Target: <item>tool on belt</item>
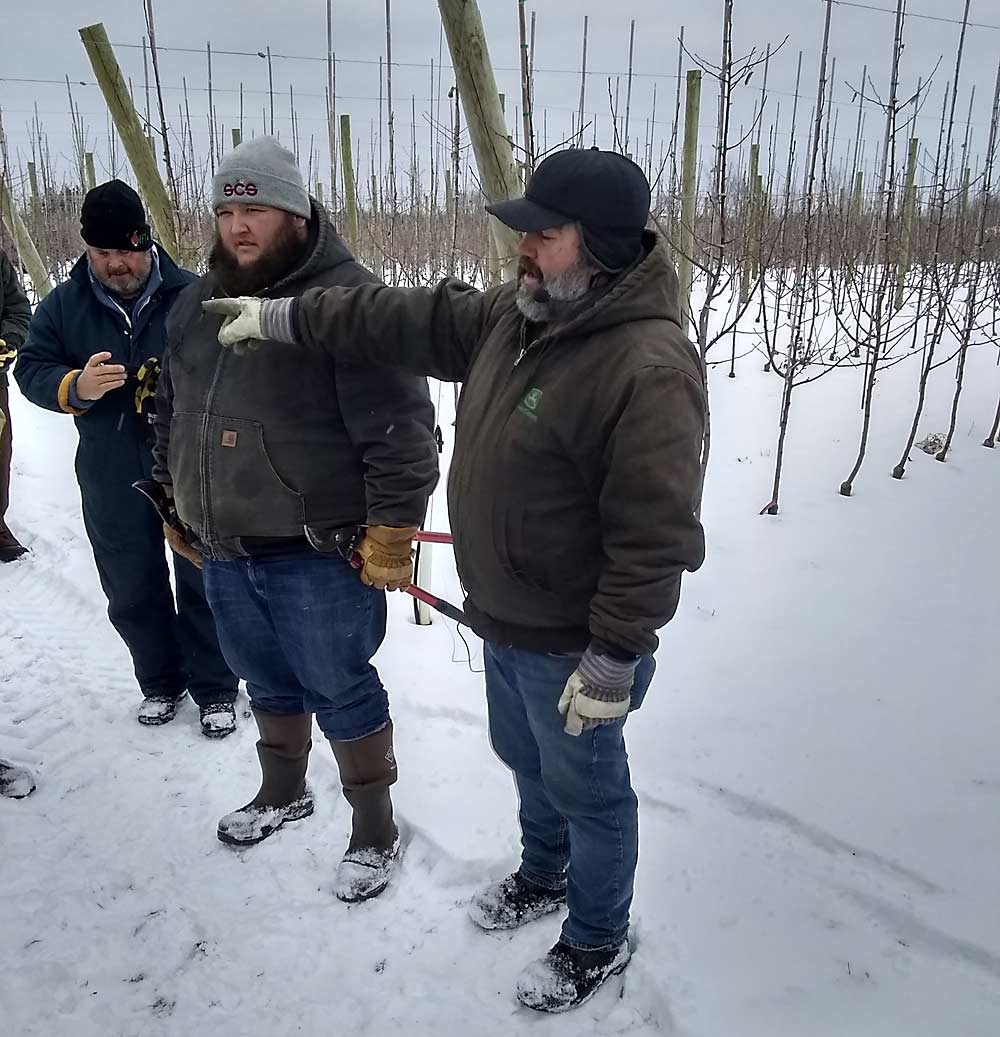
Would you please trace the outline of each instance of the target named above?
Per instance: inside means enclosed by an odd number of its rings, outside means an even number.
[[[189,532],[178,516],[171,499],[167,494],[162,484],[151,478],[134,482],[131,486],[149,500],[163,523],[183,536],[185,540],[189,542]]]
[[[327,531],[321,536],[308,526],[305,531],[307,539],[313,548],[322,553],[336,551],[358,570],[363,566],[357,548],[365,534],[366,526],[356,526]],[[132,486],[150,501],[162,521],[188,539],[189,532],[177,515],[172,499],[168,497],[161,484],[153,480],[138,480]],[[456,622],[468,626],[467,618],[461,609],[421,588],[411,584],[405,589],[407,593]],[[449,544],[453,542],[451,534],[421,531],[413,538],[418,541]]]
[[[313,547],[320,552],[335,550],[356,569],[361,570],[363,563],[357,549],[366,532],[366,527],[359,526],[329,531],[321,537],[316,530],[306,527],[307,538]],[[461,609],[444,599],[438,597],[418,586],[410,584],[405,590],[408,594],[456,622],[468,626],[468,619]],[[452,534],[419,530],[413,539],[417,542],[452,544]]]
[[[157,357],[151,357],[141,364],[135,375],[137,383],[134,399],[137,414],[144,416],[151,421],[155,411],[155,396],[158,380],[162,370],[161,360]]]

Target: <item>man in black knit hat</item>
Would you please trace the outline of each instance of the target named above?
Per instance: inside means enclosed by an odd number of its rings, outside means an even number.
[[[80,439],[75,461],[85,524],[107,601],[109,618],[130,651],[143,700],[138,712],[139,723],[156,726],[172,720],[179,702],[189,690],[200,710],[201,731],[208,737],[220,738],[235,730],[234,702],[238,683],[223,660],[199,569],[186,558],[174,555],[176,606],[166,560],[163,527],[152,507],[131,485],[151,477],[153,467],[151,413],[155,376],[163,350],[165,317],[179,292],[194,279],[154,243],[141,200],[129,185],[114,179],[87,193],[81,212],[81,233],[87,249],[69,275],[37,308],[13,373],[23,395],[40,407],[74,415]]]

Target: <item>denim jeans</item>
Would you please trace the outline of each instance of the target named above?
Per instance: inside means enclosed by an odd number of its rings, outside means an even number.
[[[225,658],[235,673],[245,679],[253,707],[264,712],[285,715],[313,712],[324,734],[333,741],[354,741],[381,730],[389,721],[388,696],[370,660],[384,639],[386,624],[385,594],[363,585],[357,573],[341,556],[302,552],[227,561],[204,560],[204,583]]]
[[[568,914],[562,930],[562,941],[581,949],[606,949],[618,947],[627,934],[638,850],[637,799],[632,789],[623,735],[624,719],[584,731],[581,736],[566,735],[557,705],[564,686],[579,662],[579,655],[538,653],[487,643],[485,647],[486,684],[491,742],[497,755],[513,771],[520,802],[519,817],[522,835],[521,875],[548,889],[566,889]],[[631,709],[639,708],[656,667],[652,656],[642,657],[636,671]]]

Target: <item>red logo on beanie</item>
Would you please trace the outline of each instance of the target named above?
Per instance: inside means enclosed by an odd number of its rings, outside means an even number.
[[[226,183],[224,186],[223,192],[226,197],[241,196],[253,197],[257,195],[258,191],[257,185],[251,182],[245,183],[239,180],[236,184]]]
[[[140,236],[138,232],[134,231],[131,235],[129,239],[130,242],[133,247],[137,247],[140,242]]]

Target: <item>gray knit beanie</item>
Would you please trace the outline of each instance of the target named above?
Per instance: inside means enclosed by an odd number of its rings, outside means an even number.
[[[311,214],[310,200],[293,154],[272,137],[263,136],[246,140],[224,156],[213,179],[213,207],[217,208],[229,202],[260,205],[276,208],[306,218]]]

